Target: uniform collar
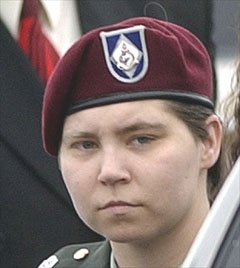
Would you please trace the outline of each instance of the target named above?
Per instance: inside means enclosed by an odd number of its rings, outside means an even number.
[[[111,250],[110,261],[110,268],[118,268],[118,266],[116,262],[112,251]]]

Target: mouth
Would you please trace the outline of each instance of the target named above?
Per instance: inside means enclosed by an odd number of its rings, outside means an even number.
[[[124,214],[135,208],[139,207],[140,205],[123,201],[111,201],[107,203],[101,208],[102,209],[100,210],[109,211],[114,214]]]
[[[131,207],[138,206],[132,203],[130,203],[123,201],[111,201],[107,203],[102,207],[102,209],[106,209],[111,207],[124,206],[133,206]]]

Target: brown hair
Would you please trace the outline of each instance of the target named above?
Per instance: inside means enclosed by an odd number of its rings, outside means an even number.
[[[205,140],[208,136],[208,132],[206,126],[206,120],[210,115],[214,114],[214,110],[201,106],[203,105],[185,103],[174,101],[169,101],[169,105],[172,110],[176,116],[184,122],[188,127],[196,139]],[[208,170],[208,186],[207,184],[208,190],[208,198],[212,203],[219,189],[222,184],[220,180],[220,155],[215,165]]]

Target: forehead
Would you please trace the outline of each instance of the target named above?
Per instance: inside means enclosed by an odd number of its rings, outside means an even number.
[[[77,129],[80,127],[90,127],[92,128],[100,126],[106,127],[110,126],[114,126],[119,128],[140,122],[158,123],[169,122],[169,120],[177,119],[175,115],[171,111],[168,104],[168,101],[162,100],[144,100],[142,101],[138,101],[126,102],[114,104],[93,108],[88,109],[77,112],[69,116],[65,119],[64,126],[64,131],[71,129]]]

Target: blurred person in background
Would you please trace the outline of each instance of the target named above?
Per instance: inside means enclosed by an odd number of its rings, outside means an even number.
[[[239,44],[238,45],[238,51],[236,61],[236,66],[232,78],[231,90],[228,96],[221,102],[220,106],[219,111],[222,116],[223,125],[225,130],[223,138],[222,150],[221,171],[221,181],[223,182],[227,176],[240,154],[240,26],[238,23],[238,30],[237,28]]]

